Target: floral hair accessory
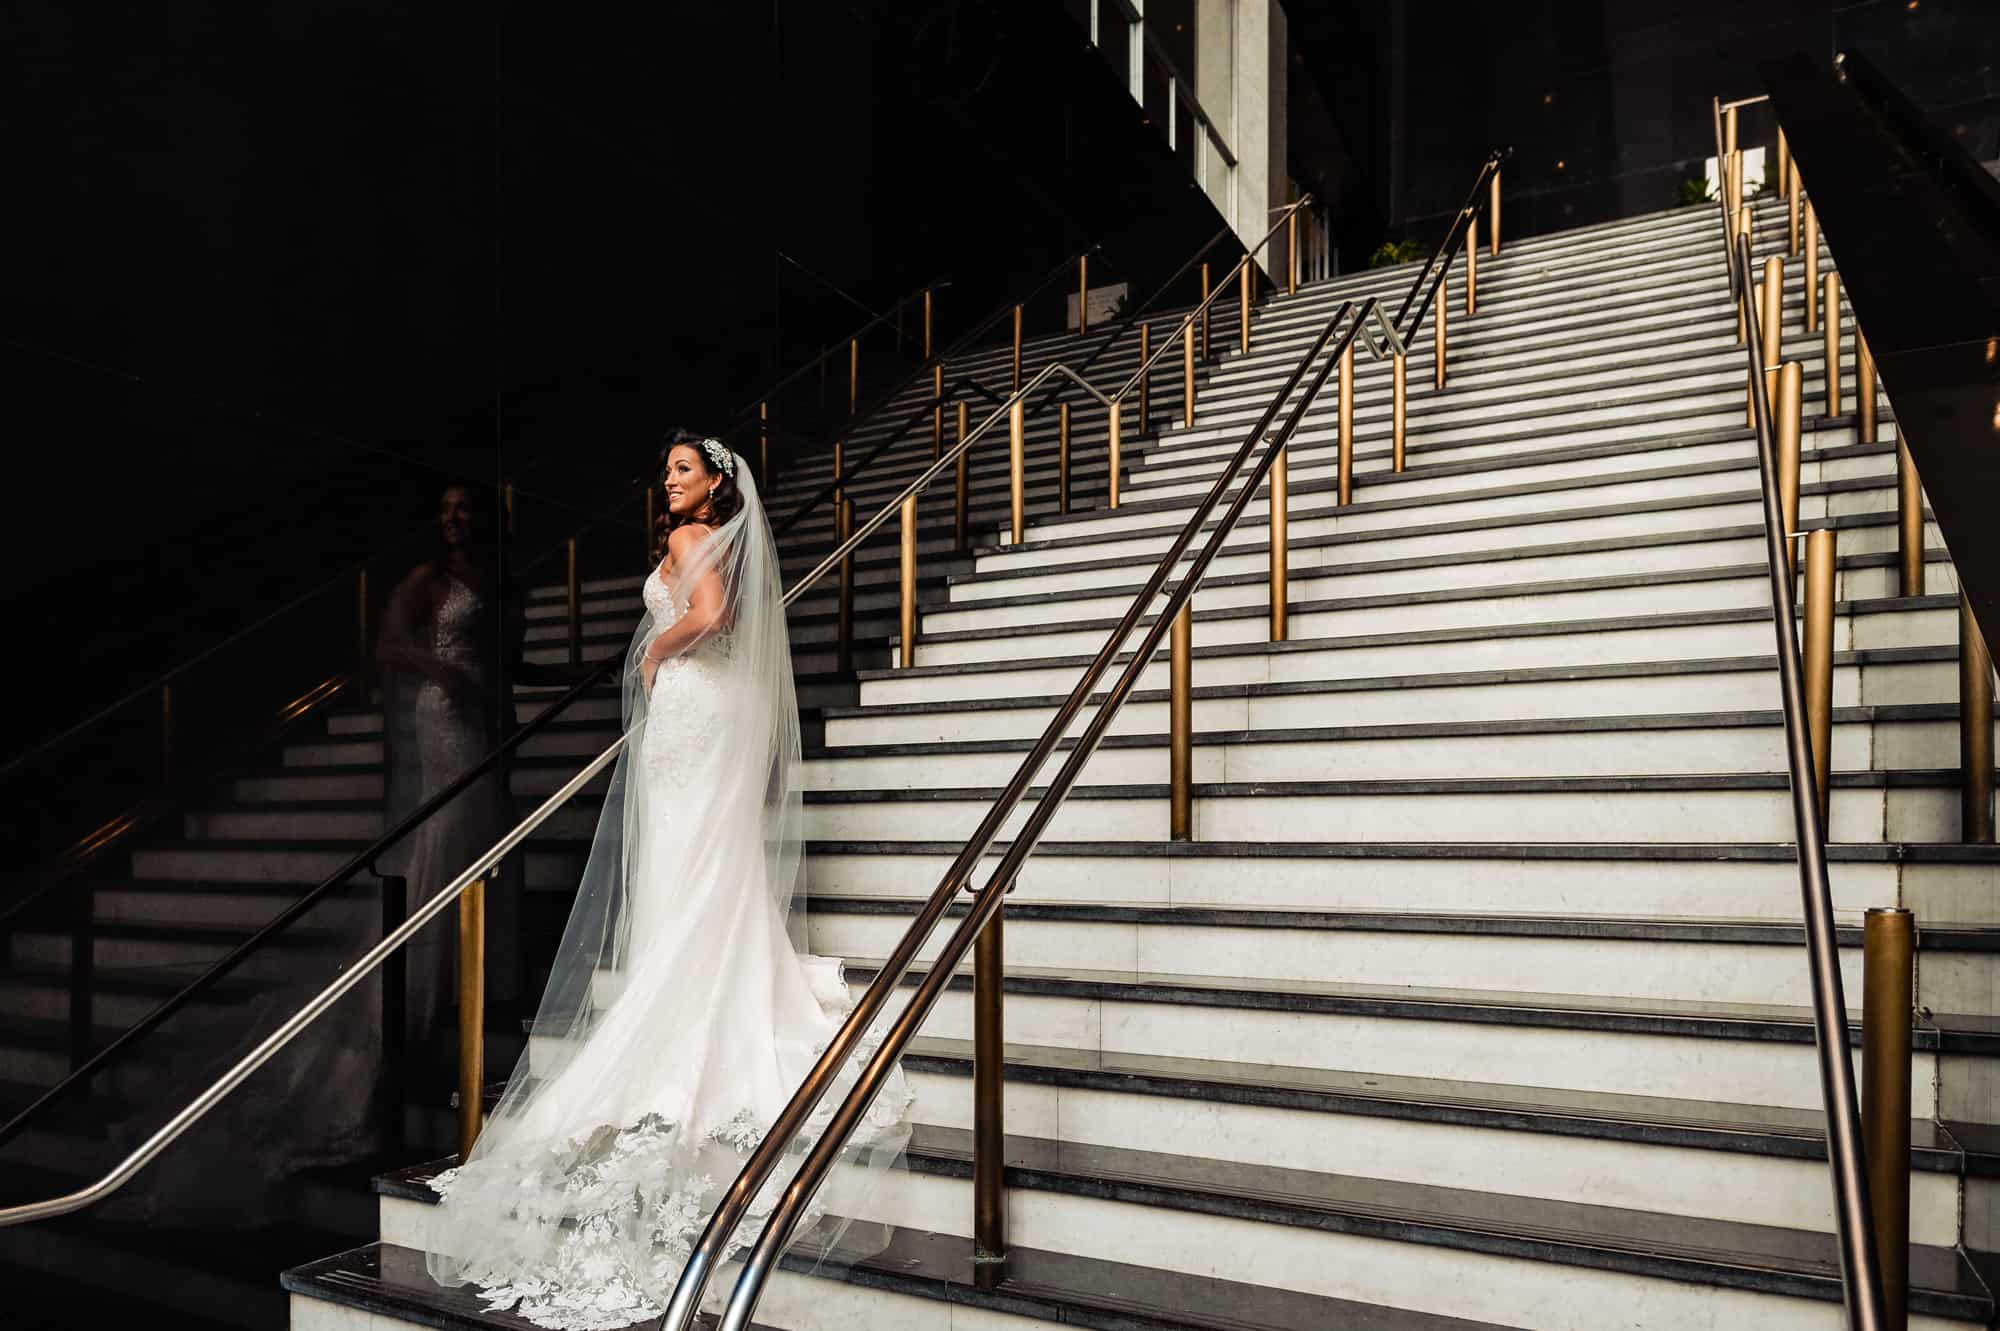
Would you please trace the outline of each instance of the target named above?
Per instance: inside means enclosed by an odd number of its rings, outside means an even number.
[[[698,441],[698,447],[703,451],[713,470],[725,477],[734,479],[736,460],[732,451],[720,441],[711,436]]]

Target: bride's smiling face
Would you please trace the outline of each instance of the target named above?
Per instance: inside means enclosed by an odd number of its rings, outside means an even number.
[[[721,480],[720,476],[708,470],[705,458],[698,447],[683,444],[675,446],[670,452],[663,480],[663,484],[669,512],[679,518],[690,518],[710,504]]]

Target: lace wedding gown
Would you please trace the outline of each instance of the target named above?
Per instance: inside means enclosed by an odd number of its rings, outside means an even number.
[[[727,631],[660,667],[606,804],[625,803],[627,824],[608,856],[622,862],[623,888],[610,925],[590,922],[581,900],[563,951],[590,954],[599,935],[610,938],[574,1020],[551,993],[535,1031],[556,1030],[532,1050],[466,1164],[431,1181],[444,1200],[432,1222],[430,1267],[441,1281],[477,1283],[487,1301],[545,1327],[595,1331],[658,1316],[714,1204],[824,1048],[851,1004],[838,960],[801,955],[788,935],[785,890],[772,891],[774,814],[759,756],[768,745],[760,729],[796,719],[767,716],[739,605]],[[910,1095],[899,1074],[876,1100],[850,1158],[900,1157]],[[830,1096],[735,1237],[735,1247],[754,1242],[777,1192],[834,1107]],[[677,621],[686,607],[656,572],[643,587],[648,617],[634,648]]]

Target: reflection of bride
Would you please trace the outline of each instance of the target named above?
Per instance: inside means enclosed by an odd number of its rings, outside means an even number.
[[[849,1003],[838,961],[802,955],[800,735],[775,548],[752,479],[720,442],[685,436],[663,453],[665,556],[644,587],[646,614],[633,641],[625,679],[625,746],[615,770],[583,881],[534,1030],[536,1038],[464,1166],[433,1181],[444,1200],[432,1220],[430,1271],[445,1283],[478,1283],[490,1303],[552,1328],[611,1328],[658,1315],[712,1207],[828,1041]],[[878,1097],[825,1200],[851,1216],[874,1167],[900,1162],[909,1094],[898,1074]],[[810,1124],[773,1180],[781,1185],[815,1131]],[[735,1236],[739,1244],[753,1240],[770,1192]],[[841,1230],[829,1220],[810,1229],[822,1250]]]

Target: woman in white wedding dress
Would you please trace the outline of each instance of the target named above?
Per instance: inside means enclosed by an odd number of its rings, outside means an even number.
[[[546,1327],[595,1331],[658,1316],[715,1202],[826,1045],[850,1003],[838,961],[802,955],[800,735],[776,553],[753,481],[722,443],[684,436],[662,454],[664,555],[643,586],[646,612],[626,660],[625,747],[610,783],[583,883],[525,1056],[465,1164],[432,1180],[443,1199],[431,1222],[429,1268],[439,1281],[478,1284],[488,1301]],[[848,1154],[837,1208],[848,1217],[864,1202],[870,1169],[900,1163],[909,1093],[898,1075],[877,1099]],[[791,1172],[784,1166],[735,1237],[736,1247],[754,1240],[770,1201]],[[820,1218],[808,1243],[854,1245],[840,1223]],[[794,1163],[839,1094],[792,1145]]]

